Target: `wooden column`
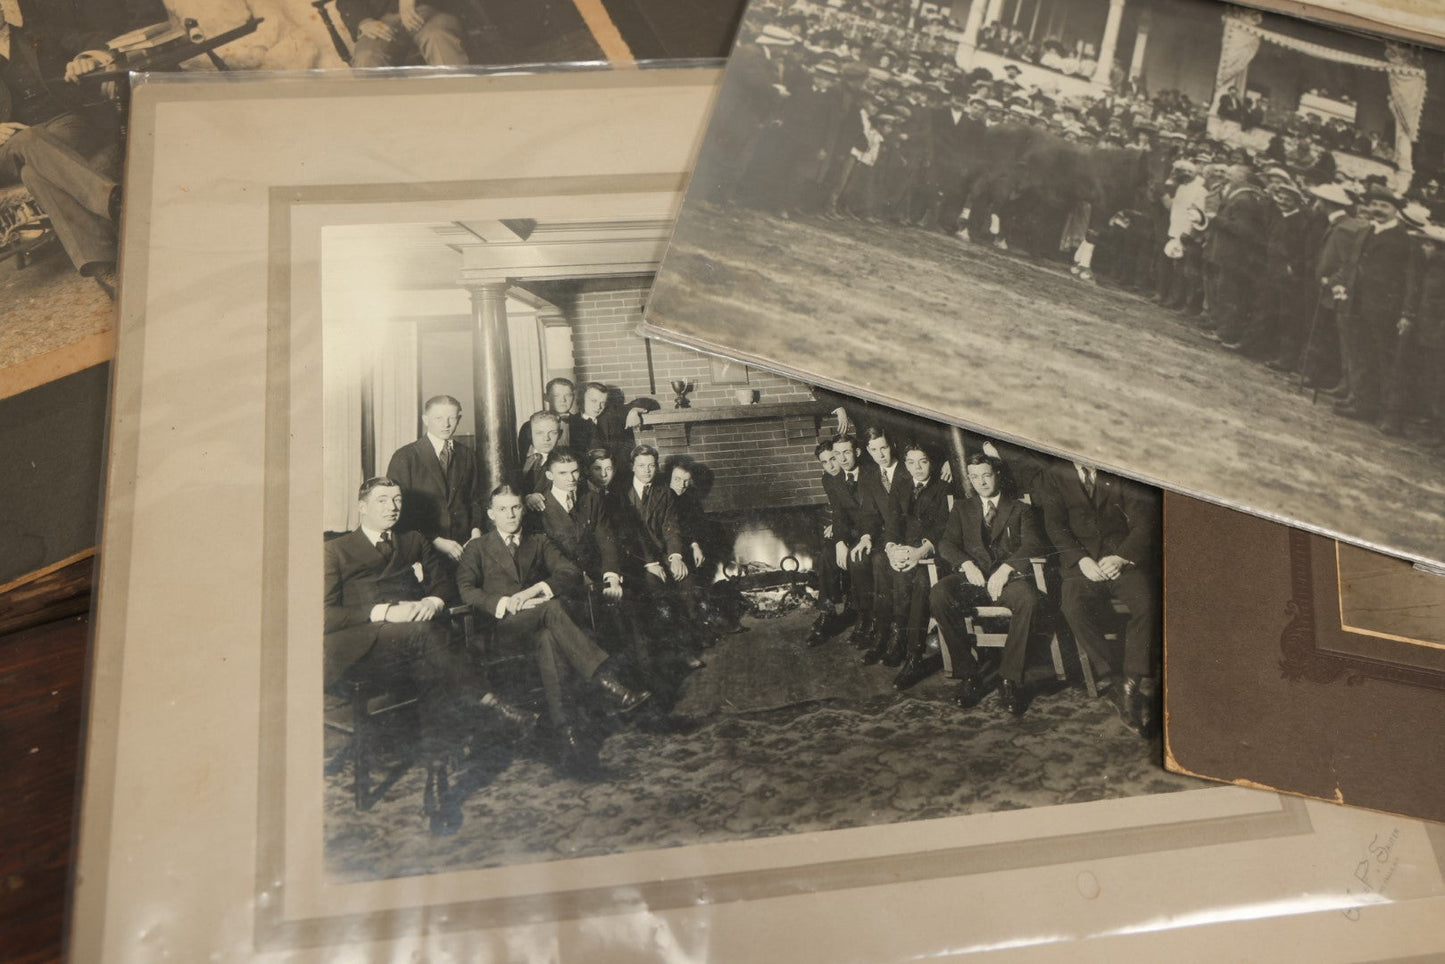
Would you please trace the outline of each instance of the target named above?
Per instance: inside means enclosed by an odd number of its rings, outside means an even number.
[[[509,285],[506,281],[481,283],[470,286],[474,325],[472,336],[473,348],[476,447],[487,492],[504,482],[514,481],[519,473],[519,458],[516,449],[517,431],[506,299]]]
[[[1119,36],[1125,4],[1125,0],[1109,0],[1109,7],[1104,34],[1102,39],[1097,67],[1093,79],[1096,84],[1107,87],[1110,83],[1113,65],[1117,50]]]

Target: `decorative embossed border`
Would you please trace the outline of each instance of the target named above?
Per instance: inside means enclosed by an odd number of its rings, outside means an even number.
[[[1289,529],[1291,596],[1284,607],[1288,621],[1280,637],[1281,656],[1280,667],[1282,677],[1289,680],[1328,684],[1343,680],[1346,685],[1360,685],[1370,679],[1445,690],[1445,672],[1386,659],[1378,659],[1335,652],[1320,646],[1321,634],[1327,632],[1353,636],[1367,635],[1348,632],[1341,627],[1319,626],[1316,621],[1317,603],[1326,606],[1324,611],[1339,612],[1338,588],[1334,589],[1334,599],[1317,599],[1314,572],[1315,543],[1330,541],[1298,529]],[[1337,574],[1330,584],[1338,587]]]

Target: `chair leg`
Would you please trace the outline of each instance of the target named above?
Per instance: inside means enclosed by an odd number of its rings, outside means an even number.
[[[369,777],[368,749],[366,745],[367,715],[367,703],[363,687],[359,684],[355,684],[352,695],[352,750],[354,806],[358,812],[368,809]]]
[[[1084,645],[1075,636],[1075,641],[1081,669],[1084,679],[1088,696],[1093,699],[1098,697],[1098,689],[1090,658]]]
[[[1065,680],[1067,676],[1063,662],[1058,634],[1054,632],[1050,638],[1050,648],[1053,665],[1057,679],[1061,681]]]

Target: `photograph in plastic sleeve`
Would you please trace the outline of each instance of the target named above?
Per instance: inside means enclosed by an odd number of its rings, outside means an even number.
[[[1165,497],[1169,536],[1166,552],[1168,684],[1168,765],[1179,772],[1295,792],[1343,803],[1434,820],[1445,820],[1445,755],[1432,735],[1445,711],[1445,576],[1410,563],[1171,493]],[[1235,712],[1219,714],[1216,707],[1227,692]],[[1214,603],[1222,597],[1233,601],[1227,613]],[[1266,732],[1276,735],[1266,742],[1256,736]],[[1246,559],[1236,549],[1251,546]]]
[[[1299,953],[1434,950],[1445,884],[1431,827],[1408,820],[1169,775],[1158,763],[1158,496],[1111,476],[639,337],[634,330],[700,143],[718,75],[682,70],[407,80],[148,80],[138,86],[124,288],[70,951],[79,961],[155,955],[252,959],[763,960],[874,962],[1096,939],[1148,958],[1174,958],[1208,922],[1212,954],[1284,943]],[[1385,873],[1363,894],[1355,870],[1378,839],[1391,839]],[[287,125],[295,139],[268,144],[247,136],[262,120]],[[961,926],[957,907],[990,907]],[[487,125],[439,123],[477,114]]]
[[[1439,53],[1273,14],[1200,0],[1125,0],[1073,3],[979,1],[909,18],[865,0],[825,6],[757,0],[748,9],[691,190],[647,312],[650,332],[709,350],[737,346],[750,361],[961,424],[984,425],[1050,451],[1087,457],[1126,474],[1406,556],[1440,561],[1445,540],[1445,489],[1438,469],[1445,446],[1439,246],[1445,239],[1440,160],[1445,128],[1445,61]]]
[[[327,228],[323,236],[323,377],[326,398],[325,585],[327,867],[333,879],[355,880],[798,833],[1189,788],[1158,769],[1159,492],[1088,467],[1008,447],[634,334],[652,278],[616,254],[648,234],[662,241],[670,225],[614,214],[607,223],[545,219],[522,206],[506,219]],[[504,249],[507,281],[464,282]],[[418,314],[416,292],[440,280],[434,315]],[[558,244],[574,245],[569,272],[548,257]],[[408,706],[390,726],[382,713],[395,703]],[[358,750],[356,725],[376,733]]]
[[[5,0],[0,13],[0,217],[0,399],[111,357],[113,321],[128,72],[357,69],[714,58],[726,55],[742,5],[742,0],[190,0]]]

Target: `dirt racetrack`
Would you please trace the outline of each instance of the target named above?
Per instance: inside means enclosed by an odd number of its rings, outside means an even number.
[[[1132,294],[1075,280],[1065,269],[918,229],[849,221],[785,220],[746,210],[725,210],[692,204],[683,216],[649,301],[647,319],[655,334],[749,359],[758,365],[1096,463],[1179,491],[1243,507],[1359,543],[1445,562],[1445,461],[1422,444],[1418,425],[1405,441],[1381,435],[1374,426],[1335,416],[1325,396],[1316,404],[1292,380],[1206,340],[1185,318]]]

